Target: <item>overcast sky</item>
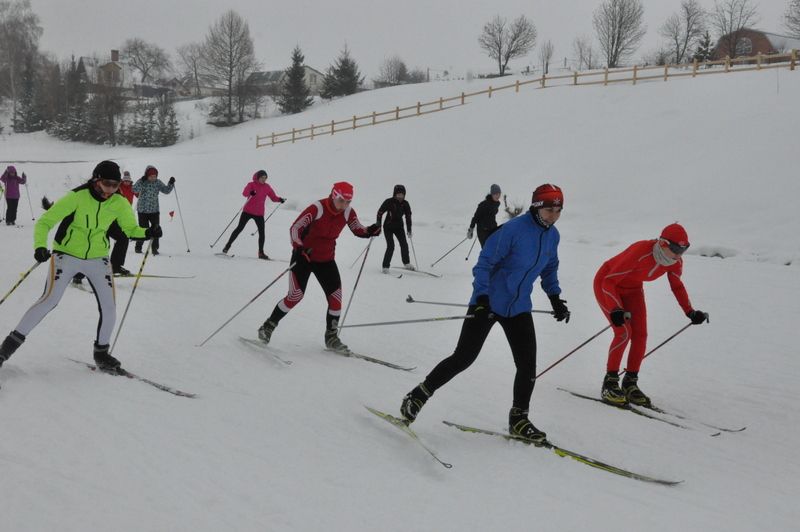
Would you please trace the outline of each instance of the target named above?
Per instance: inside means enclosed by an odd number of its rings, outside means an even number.
[[[203,39],[209,25],[227,9],[234,9],[248,21],[258,57],[265,70],[283,69],[288,65],[291,50],[297,43],[302,47],[308,65],[324,71],[346,42],[367,78],[375,77],[384,58],[397,53],[410,67],[435,70],[490,72],[496,67],[478,46],[477,39],[484,23],[497,13],[511,19],[523,13],[533,20],[538,30],[537,44],[549,39],[554,43],[557,62],[562,63],[564,57],[572,58],[571,43],[575,36],[582,34],[593,36],[592,13],[602,0],[363,0],[227,0],[223,2],[198,0],[31,0],[32,7],[39,16],[44,30],[40,48],[63,58],[97,53],[102,58],[113,48],[119,48],[126,38],[139,37],[163,47],[174,57],[176,46]],[[658,28],[665,18],[678,9],[681,0],[644,0],[648,34],[637,56],[659,47]],[[756,27],[782,34],[782,15],[789,0],[758,0],[761,21]],[[517,70],[537,63],[537,50],[510,65]],[[713,7],[713,0],[699,0],[708,8]]]

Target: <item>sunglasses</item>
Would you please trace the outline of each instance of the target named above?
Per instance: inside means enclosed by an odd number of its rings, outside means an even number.
[[[683,246],[667,239],[663,239],[667,244],[668,248],[674,253],[678,255],[681,255],[689,248],[690,244]]]

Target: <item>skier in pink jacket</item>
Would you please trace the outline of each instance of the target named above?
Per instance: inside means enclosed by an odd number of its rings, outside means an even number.
[[[286,200],[276,194],[270,185],[266,183],[269,174],[264,170],[259,170],[252,176],[252,181],[245,186],[242,195],[249,198],[243,207],[239,222],[223,249],[223,253],[227,254],[232,244],[246,225],[249,220],[254,220],[257,226],[259,235],[258,244],[258,259],[270,260],[264,252],[265,234],[265,222],[264,218],[266,197],[268,197],[274,202],[284,203]]]
[[[18,204],[20,197],[20,185],[26,185],[27,177],[24,172],[19,176],[14,166],[8,166],[0,177],[0,181],[5,185],[5,189],[4,193],[7,205],[6,218],[6,225],[15,225],[16,221]]]

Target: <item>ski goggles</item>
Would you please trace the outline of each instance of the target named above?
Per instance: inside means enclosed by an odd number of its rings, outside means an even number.
[[[689,248],[690,244],[682,245],[679,244],[667,239],[662,239],[667,243],[667,247],[674,253],[678,255],[681,255]]]
[[[100,179],[99,182],[102,185],[106,188],[113,189],[117,189],[120,185],[120,181],[108,179]]]

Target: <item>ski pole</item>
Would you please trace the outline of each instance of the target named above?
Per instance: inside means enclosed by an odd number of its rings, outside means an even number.
[[[283,203],[278,203],[278,204],[266,218],[265,218],[264,222],[266,225],[266,223],[269,219],[278,209],[282,204]],[[257,233],[257,230],[250,234],[253,236]]]
[[[433,263],[432,262],[431,267],[435,267],[434,266],[448,255],[462,244],[468,239],[466,236],[465,238],[448,251],[441,257]]]
[[[8,291],[0,301],[1,306],[8,298],[22,283],[30,274],[35,269],[42,263],[37,262],[24,273],[21,276],[20,280],[16,282],[12,288]]]
[[[688,328],[693,325],[691,322],[684,326],[665,340],[655,347],[646,353],[643,357],[643,359],[646,358],[661,347],[673,339],[684,331]],[[619,375],[623,375],[626,371],[622,371]]]
[[[468,307],[468,304],[455,303],[441,302],[428,301],[416,300],[409,294],[407,297],[406,302],[411,303],[416,303],[436,305],[458,307]],[[532,310],[531,313],[554,314],[554,311],[536,310]]]
[[[6,202],[4,201],[5,197],[5,192],[4,188],[0,185],[0,203],[1,201],[3,206],[2,209],[2,215],[0,215],[0,222],[1,220],[2,222],[5,217],[5,208]]]
[[[225,322],[208,337],[204,341],[197,345],[197,347],[201,347],[204,345],[242,312],[280,279],[282,277],[294,267],[296,263],[291,263],[289,267],[284,270],[271,282],[240,309],[230,318]]]
[[[189,245],[184,222],[182,215],[181,208],[178,195],[177,188],[178,187],[174,186],[176,201],[183,231],[183,232],[187,246],[187,253],[190,252]]]
[[[360,268],[353,288],[351,292],[349,300],[344,314],[339,322],[338,327],[338,332],[342,328],[350,307],[353,300],[354,296],[356,290],[368,256],[369,250],[374,238],[372,235],[369,239],[369,241],[364,253],[364,257]]]
[[[371,244],[371,238],[370,241],[360,253],[353,262],[348,269],[352,269],[354,266],[369,247]]]
[[[238,210],[234,216],[214,242],[210,244],[210,248],[214,249],[213,248],[218,242],[236,219],[239,216],[243,209],[243,207]]]
[[[432,318],[418,319],[394,321],[369,323],[350,325],[343,325],[339,328],[362,327],[390,325],[395,325],[417,323],[432,322],[450,320],[461,320],[474,318],[474,315],[461,315],[457,316],[437,317]]]
[[[570,356],[593,340],[611,327],[611,325],[609,324],[571,351],[559,359],[537,375],[535,378],[537,379],[554,367]]]
[[[133,285],[132,290],[127,303],[115,336],[110,349],[109,350],[109,355],[113,352],[125,320],[140,279],[141,279],[145,264],[151,250],[152,242],[152,238],[148,242],[147,248],[143,257]]]
[[[35,221],[35,217],[33,211],[28,187],[26,182],[25,184],[25,188],[28,201],[31,214],[32,218],[32,221]]]
[[[469,258],[477,240],[478,239],[475,239],[469,249],[469,251],[466,257],[465,256],[465,261],[468,261]]]
[[[413,243],[413,239],[410,235],[409,237],[409,241],[410,241],[414,259],[416,269],[419,270],[415,248]]]

